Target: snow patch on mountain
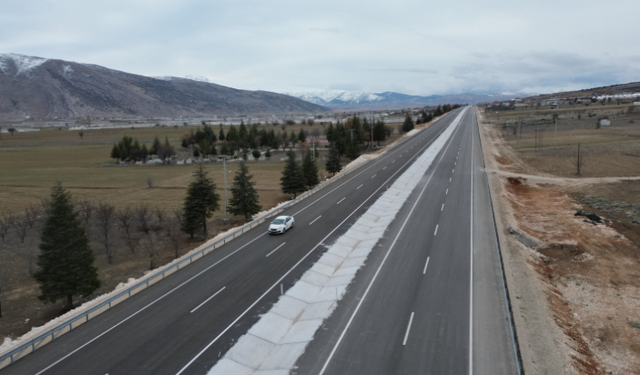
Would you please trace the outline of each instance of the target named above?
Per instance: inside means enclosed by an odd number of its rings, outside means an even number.
[[[201,82],[210,83],[209,79],[208,78],[204,76],[194,75],[186,75],[184,78],[192,80]]]
[[[384,99],[379,94],[340,90],[331,90],[329,91],[305,92],[288,92],[283,94],[298,98],[315,104],[326,105],[338,103],[345,104],[343,103],[355,104],[375,102]]]
[[[16,76],[20,74],[28,71],[42,64],[48,60],[48,59],[32,56],[28,56],[17,54],[10,53],[8,54],[0,54],[0,68],[6,75],[9,70],[9,63],[13,62],[17,70]]]
[[[71,73],[75,72],[74,71],[70,65],[65,65],[63,68],[63,72],[65,75]]]

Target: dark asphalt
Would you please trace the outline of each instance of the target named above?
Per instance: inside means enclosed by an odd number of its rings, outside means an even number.
[[[282,213],[296,217],[296,227],[283,235],[273,236],[266,234],[268,223],[259,226],[191,265],[183,269],[64,336],[2,370],[2,374],[178,374],[205,374],[225,351],[256,322],[260,314],[268,310],[280,295],[280,284],[286,290],[318,259],[330,244],[346,231],[349,227],[410,164],[411,160],[423,150],[455,117],[458,110],[439,121],[431,127],[404,141],[350,175]],[[420,287],[402,299],[408,310],[414,309],[411,301],[422,293]],[[468,308],[462,308],[446,321],[459,319],[468,320]],[[432,215],[425,214],[423,219],[433,223]],[[454,302],[462,307],[465,301]],[[425,324],[417,320],[413,324]]]
[[[514,374],[518,372],[507,312],[489,202],[484,177],[475,114],[472,108],[466,114],[448,146],[428,171],[372,253],[333,314],[325,323],[299,361],[296,373],[303,374]],[[471,309],[471,290],[473,290],[473,313]],[[470,266],[473,252],[473,272]]]

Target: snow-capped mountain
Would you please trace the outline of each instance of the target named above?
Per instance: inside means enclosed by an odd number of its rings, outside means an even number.
[[[141,116],[146,117],[198,117],[211,115],[314,113],[323,112],[327,109],[293,97],[271,92],[240,90],[207,82],[204,77],[194,77],[189,78],[171,77],[155,78],[132,74],[92,64],[83,64],[74,62],[13,54],[0,54],[0,120],[19,120],[28,116],[32,118],[64,118],[84,116],[101,117]]]
[[[392,92],[372,93],[338,90],[330,91],[302,92],[289,92],[285,94],[316,104],[336,109],[391,109],[416,107],[452,103],[469,104],[475,104],[485,102],[508,100],[513,98],[529,96],[531,94],[525,94],[513,92],[508,92],[497,94],[474,94],[468,93],[453,95],[440,95],[424,96],[408,95]]]

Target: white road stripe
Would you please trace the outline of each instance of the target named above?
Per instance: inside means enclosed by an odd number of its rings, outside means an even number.
[[[307,225],[311,225],[316,221],[322,217],[322,215],[319,216],[311,222]]]
[[[194,309],[189,312],[192,313],[202,306],[207,302],[209,301],[221,292],[226,288],[226,287],[227,286],[223,287],[218,291],[203,302],[195,308]]]
[[[443,202],[441,209],[442,212],[443,210],[445,205]]]
[[[434,236],[438,235],[437,234],[437,232],[439,225],[436,225],[435,231],[434,232]]]
[[[385,170],[387,167],[386,166],[382,169]]]
[[[362,183],[361,185],[359,185],[356,189],[356,190],[360,189],[363,185]]]
[[[430,257],[427,257],[426,263],[423,271],[423,274],[426,274],[427,268],[429,263]]]
[[[403,346],[406,346],[406,344],[410,331],[412,323],[414,316],[414,312],[412,312],[410,318],[405,335],[403,342]]]
[[[341,200],[336,203],[337,204],[339,204],[347,198],[345,197],[341,199]]]
[[[283,243],[276,248],[266,255],[266,257],[268,257],[280,248],[286,244],[286,242]]]
[[[450,181],[451,183],[452,179],[451,177],[449,183]]]
[[[375,174],[370,178],[372,179],[378,175],[376,174]]]
[[[447,187],[445,195],[446,194],[447,196],[448,192],[448,189]]]

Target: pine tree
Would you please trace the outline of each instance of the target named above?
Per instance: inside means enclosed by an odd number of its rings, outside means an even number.
[[[306,142],[306,135],[303,129],[300,129],[300,131],[298,135],[298,140],[301,142]]]
[[[291,145],[293,148],[298,141],[298,136],[295,134],[294,130],[291,130],[291,131],[289,139]]]
[[[315,161],[312,157],[312,151],[307,149],[302,165],[303,173],[305,184],[309,189],[318,184],[319,182],[317,165]]]
[[[120,151],[120,150],[117,144],[114,144],[112,149],[110,157],[116,159],[116,163],[118,163],[120,158],[121,158]]]
[[[33,276],[40,285],[40,294],[38,298],[46,302],[54,303],[59,299],[65,299],[69,310],[73,305],[73,295],[87,296],[93,293],[101,284],[98,278],[97,269],[93,264],[95,259],[93,251],[90,247],[87,235],[74,209],[71,199],[71,195],[59,183],[52,189],[50,206],[47,210],[47,217],[42,230],[40,251],[37,262],[39,269]]]
[[[149,151],[149,154],[152,155],[157,155],[159,149],[161,145],[161,144],[158,137],[156,136]],[[183,145],[183,147],[187,147],[185,146]],[[183,141],[184,143],[184,138]]]
[[[402,131],[405,133],[410,131],[414,129],[414,123],[410,115],[408,113],[405,118],[404,122],[402,126]]]
[[[234,178],[234,182],[231,188],[231,198],[229,204],[229,212],[234,215],[244,215],[246,220],[249,221],[249,216],[259,213],[262,207],[259,204],[259,197],[257,191],[254,186],[256,183],[251,181],[253,176],[248,174],[249,172],[245,162],[244,161],[239,164],[240,169]]]
[[[222,127],[221,125],[219,134],[218,138],[221,142],[225,140],[225,134],[222,128]]]
[[[342,167],[340,163],[340,156],[338,151],[336,147],[332,144],[330,144],[330,149],[329,158],[326,164],[326,168],[327,172],[332,173],[333,176],[334,174],[340,172],[340,171]]]
[[[281,178],[281,183],[282,191],[286,194],[294,194],[294,199],[297,195],[297,193],[305,191],[305,183],[302,171],[302,169],[296,160],[295,153],[291,152],[287,153],[288,157],[283,174]]]
[[[216,186],[212,179],[207,176],[207,172],[199,165],[197,170],[193,173],[194,179],[190,184],[184,201],[183,212],[182,230],[193,238],[196,231],[202,228],[204,232],[205,239],[208,239],[207,225],[206,220],[212,217],[213,212],[219,209],[220,196],[216,191]]]

